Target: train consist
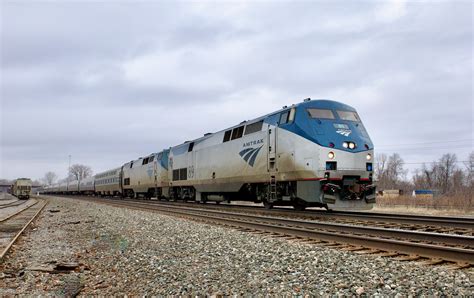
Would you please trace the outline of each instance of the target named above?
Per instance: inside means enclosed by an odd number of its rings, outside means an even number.
[[[31,179],[27,178],[19,178],[12,184],[11,189],[11,194],[19,199],[29,199],[31,192],[32,183]]]
[[[45,188],[43,192],[53,194],[84,194],[106,196],[157,198],[171,200],[190,200],[204,203],[210,200],[214,202],[244,200],[263,203],[268,209],[274,206],[292,206],[299,211],[308,207],[325,207],[329,209],[370,209],[375,201],[375,187],[372,182],[374,149],[370,138],[355,109],[342,103],[328,100],[313,100],[307,99],[302,102],[258,118],[245,122],[215,133],[207,133],[202,137],[126,163],[121,166],[80,181],[65,183]]]

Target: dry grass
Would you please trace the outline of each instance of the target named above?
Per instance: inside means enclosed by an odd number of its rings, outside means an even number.
[[[377,197],[376,208],[380,209],[395,208],[408,208],[412,209],[415,208],[424,210],[428,209],[435,210],[449,210],[459,212],[461,213],[474,214],[474,200],[471,195],[457,195],[453,196],[440,196],[433,198],[424,198],[408,196],[402,196],[394,198],[389,198]]]

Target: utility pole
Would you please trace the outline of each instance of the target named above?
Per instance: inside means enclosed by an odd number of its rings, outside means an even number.
[[[68,171],[67,176],[67,191],[69,191],[69,183],[70,179],[71,163],[71,155],[68,155],[69,161]]]

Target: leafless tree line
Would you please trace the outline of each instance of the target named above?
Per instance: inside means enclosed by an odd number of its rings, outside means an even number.
[[[472,152],[467,161],[458,162],[456,154],[446,153],[439,160],[429,163],[421,165],[421,168],[415,170],[412,179],[407,179],[407,171],[404,167],[404,161],[397,152],[389,156],[382,154],[377,155],[375,170],[375,178],[379,189],[401,189],[407,191],[415,189],[426,189],[437,190],[442,194],[453,195],[457,194],[470,195],[474,195],[474,152]]]
[[[51,185],[55,183],[56,182],[62,183],[63,182],[79,180],[83,180],[84,178],[91,177],[93,173],[92,169],[88,166],[80,164],[73,164],[69,169],[68,173],[68,177],[61,179],[58,180],[58,176],[53,172],[50,171],[46,173],[45,174],[42,180],[42,182],[46,185]]]

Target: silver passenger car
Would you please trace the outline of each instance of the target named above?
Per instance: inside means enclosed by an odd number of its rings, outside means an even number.
[[[109,195],[116,196],[122,196],[121,181],[121,168],[117,168],[110,170],[94,175],[95,181],[95,190],[96,194],[103,196]]]

